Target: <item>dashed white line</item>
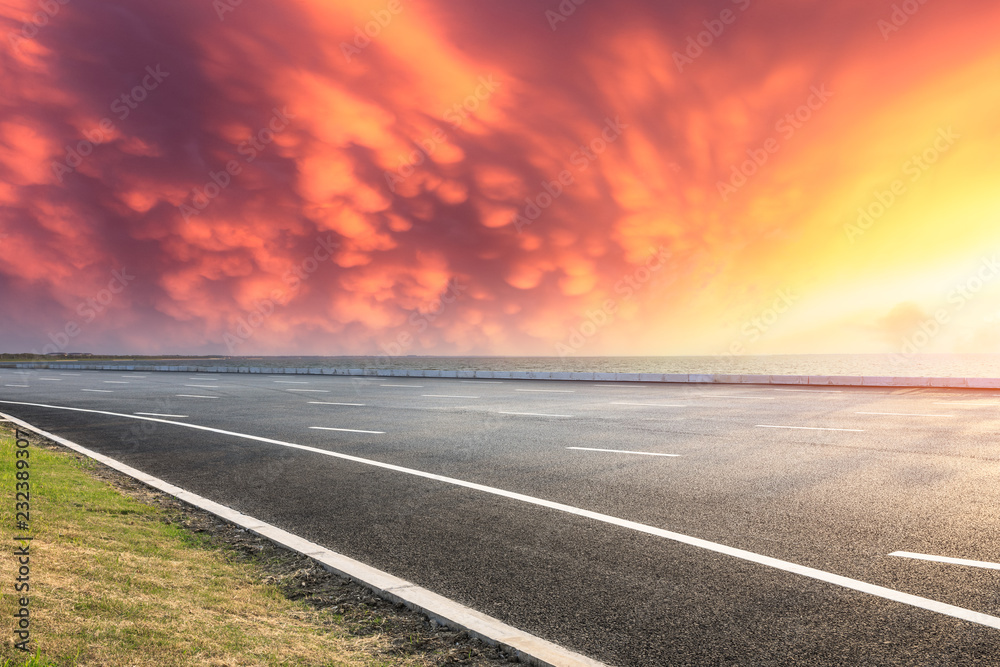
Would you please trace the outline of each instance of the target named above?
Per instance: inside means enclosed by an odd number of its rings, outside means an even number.
[[[343,432],[363,433],[370,434],[383,434],[386,432],[378,431],[367,430],[351,429],[341,428],[327,427],[311,426],[310,429],[321,430],[325,430]]]
[[[422,397],[428,397],[451,398],[476,399],[481,398],[477,396],[453,395],[422,395]]]
[[[616,453],[627,454],[632,454],[652,456],[673,457],[679,457],[680,455],[676,454],[672,454],[649,452],[644,452],[624,450],[603,449],[597,448],[575,447],[566,447],[566,449],[575,450]]]
[[[551,414],[539,413],[515,412],[499,411],[499,414],[514,415],[530,416],[553,417],[572,417],[572,415]]]
[[[515,389],[515,391],[520,392],[546,393],[575,393],[575,390],[564,390],[542,389]]]
[[[385,387],[396,387],[417,388],[423,388],[423,385],[395,384],[381,384],[378,386]]]
[[[487,384],[503,384],[506,382],[501,381],[497,381],[475,380],[459,380],[464,383]]]
[[[610,405],[642,406],[659,407],[689,407],[689,404],[665,404],[649,403],[627,402],[611,402]]]
[[[365,404],[351,403],[329,402],[309,401],[308,404],[327,405],[354,406],[365,406]]]
[[[871,412],[867,412],[859,411],[854,414],[871,415],[898,416],[932,417],[942,417],[949,418],[954,417],[954,415],[946,414],[930,414],[908,413]]]
[[[775,425],[755,425],[755,427],[769,428],[788,429],[814,430],[835,431],[865,432],[863,429],[849,429],[841,428],[819,427],[793,426]]]
[[[581,517],[655,536],[709,551],[857,591],[1000,630],[1000,617],[994,616],[881,586],[795,563],[621,518],[498,488],[338,452],[278,440],[199,425],[98,410],[25,402],[0,400],[0,404],[26,405],[36,407],[155,421],[267,443],[340,459],[458,486]]]
[[[595,384],[591,386],[603,388],[607,387],[612,388],[645,388],[645,385],[623,385],[601,384]]]
[[[319,393],[330,393],[329,390],[305,389],[286,389],[286,391],[291,392],[298,392]]]
[[[129,384],[129,382],[125,381],[103,381],[103,383],[118,384]]]
[[[6,384],[3,386],[10,387],[17,387],[28,388],[29,386],[30,385],[16,384]]]
[[[183,387],[196,388],[219,388],[219,386],[215,385],[191,385],[187,384],[182,386],[185,386]]]
[[[188,418],[188,415],[182,415],[168,414],[145,412],[136,412],[132,414],[139,415],[152,416],[157,417],[180,418]]]
[[[293,381],[275,380],[274,383],[296,384],[307,384],[310,382],[306,381]]]
[[[78,373],[60,373],[60,375],[65,376],[72,376],[76,377],[82,375]]]
[[[842,393],[842,390],[826,390],[804,389],[784,389],[776,388],[775,391],[796,392],[824,393]]]
[[[220,397],[216,396],[198,395],[179,394],[178,393],[177,397],[203,398],[212,399],[216,399]]]
[[[109,393],[113,393],[113,390],[93,389],[82,389],[79,391],[88,392]]]
[[[937,405],[948,405],[954,407],[987,407],[1000,405],[1000,403],[992,402],[994,403],[969,403],[953,401],[942,401],[933,403]]]
[[[50,378],[40,377],[42,378],[38,378],[38,380],[43,381],[62,381],[62,378]]]
[[[1000,563],[996,563],[981,561],[957,558],[938,556],[902,551],[898,551],[888,554],[891,556],[903,557],[907,558],[952,564],[963,565],[982,568],[1000,570]]]

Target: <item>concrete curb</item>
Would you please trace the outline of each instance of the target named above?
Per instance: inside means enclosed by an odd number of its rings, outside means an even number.
[[[508,379],[613,382],[793,385],[824,386],[920,387],[965,388],[1000,388],[1000,378],[899,377],[879,376],[774,375],[680,374],[576,372],[521,371],[454,371],[391,369],[299,368],[169,366],[69,364],[38,362],[0,364],[1,368],[84,370],[105,370],[151,372],[285,374],[301,374],[370,377],[454,378]]]
[[[269,524],[171,484],[61,437],[43,430],[15,417],[0,412],[0,417],[88,457],[181,500],[268,539],[285,548],[302,554],[320,563],[325,569],[369,588],[379,597],[403,604],[443,625],[468,632],[472,636],[517,656],[521,662],[539,667],[608,667],[603,663],[596,661],[508,625],[498,620],[390,574],[376,569]]]

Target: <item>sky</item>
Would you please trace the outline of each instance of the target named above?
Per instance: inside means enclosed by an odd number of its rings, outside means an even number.
[[[0,9],[0,351],[262,355],[629,355],[1000,352],[1000,145],[1000,5],[991,0],[717,0],[697,3],[662,0],[290,0],[274,3],[233,0],[3,0]]]

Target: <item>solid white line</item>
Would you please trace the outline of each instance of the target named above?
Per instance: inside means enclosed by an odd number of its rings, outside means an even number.
[[[198,395],[194,395],[180,394],[175,396],[180,397],[203,398],[213,399],[220,398],[216,396]]]
[[[634,454],[651,456],[674,457],[678,457],[681,455],[675,454],[656,453],[650,452],[645,452],[622,450],[604,449],[580,447],[566,447],[566,449],[575,450],[580,450],[600,452],[618,453],[627,454]]]
[[[943,563],[963,565],[982,568],[1000,570],[1000,563],[996,563],[956,558],[930,555],[903,551],[898,551],[888,554],[892,556],[902,557]]]
[[[329,393],[329,390],[304,389],[286,389],[286,391],[291,392],[299,392],[320,393]]]
[[[520,392],[525,392],[548,393],[575,393],[575,390],[562,390],[540,389],[515,389],[515,391]]]
[[[929,417],[954,417],[954,415],[944,414],[928,414],[906,413],[869,412],[855,412],[855,414],[873,415],[896,416],[906,416]]]
[[[806,389],[782,389],[776,388],[775,391],[798,392],[824,393],[842,393],[842,390],[828,390]]]
[[[350,403],[328,402],[309,401],[308,404],[329,405],[354,406],[364,406],[365,404]]]
[[[160,417],[177,418],[188,418],[188,415],[180,415],[168,414],[145,412],[135,412],[134,415],[140,415]]]
[[[611,402],[610,405],[644,406],[659,407],[689,407],[689,405],[681,404],[663,404],[647,403],[625,402]]]
[[[185,386],[183,387],[198,388],[219,388],[219,386],[215,385],[191,385],[187,384],[182,386]]]
[[[342,432],[365,433],[370,434],[383,434],[386,432],[379,431],[365,430],[351,429],[341,428],[327,427],[311,426],[310,429],[321,430],[337,431]]]
[[[385,387],[396,387],[417,388],[423,388],[423,385],[411,385],[391,384],[381,384],[378,386]]]
[[[771,428],[797,429],[806,430],[819,430],[840,431],[863,432],[865,431],[862,429],[849,429],[839,428],[817,427],[793,426],[771,425],[755,425],[756,427]]]
[[[481,397],[475,396],[453,395],[422,395],[422,397],[429,397],[452,398],[477,399]]]
[[[607,667],[601,663],[503,623],[493,618],[426,589],[333,551],[269,524],[171,484],[11,416],[10,421],[177,498],[268,539],[281,546],[314,559],[335,573],[373,590],[381,597],[401,601],[432,618],[440,618],[456,630],[466,630],[473,636],[488,642],[512,647],[514,651],[541,664],[571,667]]]
[[[476,483],[341,453],[258,436],[187,423],[97,410],[23,402],[0,400],[0,404],[21,405],[137,419],[175,425],[272,444],[332,457],[446,483],[483,492],[641,532],[806,577],[1000,630],[1000,617],[993,616],[880,586],[775,558],[592,511]],[[69,442],[32,427],[37,432],[57,442]],[[117,466],[124,465],[106,457],[93,455],[101,460],[111,461]],[[28,427],[27,423],[11,419]]]
[[[516,415],[531,416],[554,417],[572,417],[572,415],[548,414],[538,413],[516,412],[511,412],[499,411],[499,414]]]
[[[29,386],[30,385],[14,384],[6,384],[3,386],[10,387],[17,387],[28,388]]]
[[[82,389],[79,391],[90,392],[109,393],[113,393],[113,390],[90,389],[89,389]]]

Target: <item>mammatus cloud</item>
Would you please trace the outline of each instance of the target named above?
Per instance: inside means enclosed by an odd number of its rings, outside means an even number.
[[[265,7],[244,3],[18,0],[0,7],[4,43],[0,67],[0,217],[2,336],[9,350],[82,349],[96,351],[306,354],[439,353],[557,354],[568,345],[572,354],[659,354],[751,352],[895,351],[906,324],[897,303],[931,315],[989,248],[994,248],[1000,203],[991,174],[999,92],[988,83],[1000,60],[993,36],[1000,13],[990,2],[928,3],[900,17],[892,4],[849,2],[809,6],[779,1],[584,4],[569,12],[561,3],[303,0]],[[934,348],[987,351],[996,341],[983,296],[953,315]],[[769,312],[780,289],[798,296],[772,323]],[[743,325],[766,316],[752,341]]]

